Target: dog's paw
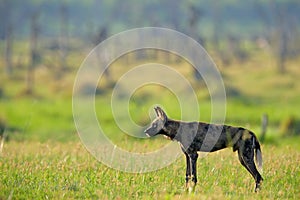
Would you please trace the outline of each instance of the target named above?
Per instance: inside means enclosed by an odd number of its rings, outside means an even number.
[[[262,181],[258,182],[260,183],[256,183],[255,192],[259,192],[261,189]]]
[[[195,192],[195,188],[196,184],[194,182],[190,182],[188,186],[188,193],[194,193]]]

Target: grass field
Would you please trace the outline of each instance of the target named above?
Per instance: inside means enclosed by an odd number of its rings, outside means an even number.
[[[300,199],[300,170],[299,166],[300,158],[300,135],[288,136],[291,131],[290,126],[298,126],[300,117],[300,83],[298,79],[300,72],[297,61],[290,62],[287,73],[279,74],[272,66],[271,61],[262,56],[240,66],[236,64],[227,68],[220,68],[222,73],[227,95],[225,123],[232,125],[241,126],[251,129],[259,136],[261,131],[261,116],[266,113],[269,117],[269,124],[266,139],[262,146],[264,165],[263,175],[264,179],[262,190],[258,193],[254,194],[254,182],[247,171],[240,164],[236,154],[229,149],[214,153],[198,161],[198,185],[194,194],[186,194],[184,187],[185,164],[183,156],[166,168],[152,172],[140,174],[128,173],[114,170],[102,164],[89,154],[79,140],[72,115],[72,90],[76,69],[72,69],[59,80],[54,80],[49,68],[45,67],[36,68],[36,94],[32,96],[23,95],[25,67],[14,75],[14,80],[1,75],[2,83],[1,88],[4,94],[0,99],[0,119],[6,126],[5,133],[8,137],[0,155],[0,199],[164,199]],[[104,128],[111,140],[117,145],[129,151],[138,152],[151,151],[169,142],[160,137],[155,139],[137,139],[122,133],[115,124],[111,111],[105,108],[110,104],[109,92],[105,91],[100,95],[96,96],[95,111],[99,120],[105,122]],[[149,110],[155,104],[163,104],[169,116],[178,119],[181,115],[178,102],[166,88],[155,88],[161,95],[152,95],[152,87],[139,89],[133,94],[129,106],[131,117],[137,124],[144,125],[150,123]],[[211,115],[211,107],[209,95],[205,89],[194,82],[200,108],[201,120],[209,123]],[[191,78],[191,68],[184,63],[172,64],[177,70]],[[116,67],[112,70],[116,79],[120,78],[118,68],[122,63],[116,63]],[[296,128],[293,133],[298,133]]]
[[[46,143],[34,142],[10,142],[5,145],[1,155],[0,170],[1,179],[0,188],[1,193],[0,198],[25,199],[67,199],[71,198],[88,199],[209,199],[300,199],[300,193],[299,185],[300,181],[300,150],[297,138],[282,139],[280,145],[262,145],[264,163],[263,172],[264,179],[262,190],[254,194],[254,181],[245,169],[240,165],[236,153],[232,153],[232,149],[225,149],[198,160],[198,172],[199,182],[194,194],[186,194],[184,187],[185,161],[182,157],[168,167],[157,171],[141,174],[135,174],[122,172],[111,169],[100,163],[87,152],[80,142],[68,142],[64,143],[50,142]]]

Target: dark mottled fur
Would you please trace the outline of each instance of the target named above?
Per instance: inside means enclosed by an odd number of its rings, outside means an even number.
[[[241,163],[249,172],[255,180],[256,183],[255,192],[260,188],[260,184],[263,179],[256,167],[254,163],[254,153],[259,167],[260,169],[262,165],[262,161],[260,145],[254,133],[248,130],[243,128],[224,125],[209,124],[201,122],[185,122],[169,119],[165,113],[160,107],[156,107],[155,110],[158,117],[152,122],[151,126],[144,132],[151,137],[160,134],[179,142],[186,157],[186,186],[193,189],[197,182],[196,165],[198,155],[197,151],[208,152],[212,152],[229,147],[233,147],[233,151],[238,151],[238,156]]]

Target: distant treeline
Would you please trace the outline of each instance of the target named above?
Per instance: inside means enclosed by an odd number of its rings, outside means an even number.
[[[140,1],[136,0],[53,0],[49,1],[43,0],[0,0],[0,42],[4,42],[4,50],[5,70],[8,74],[12,74],[13,65],[12,56],[16,54],[12,46],[18,41],[24,40],[30,43],[30,62],[29,73],[37,65],[42,62],[43,53],[39,44],[43,41],[49,41],[48,48],[53,51],[60,50],[59,66],[66,65],[68,54],[72,46],[70,38],[91,45],[95,45],[112,35],[119,32],[134,28],[152,26],[170,28],[185,33],[199,42],[205,47],[213,49],[225,67],[234,59],[242,62],[250,58],[253,47],[268,51],[275,56],[277,67],[280,73],[285,71],[285,64],[288,59],[297,58],[300,53],[300,5],[299,0],[254,0],[250,1],[228,0],[219,1],[215,0],[208,1],[200,0],[177,1],[169,0]],[[29,86],[32,81],[28,81]]]
[[[150,1],[122,0],[72,0],[68,1],[54,0],[49,1],[43,0],[0,0],[0,38],[5,39],[9,30],[13,32],[15,37],[22,38],[29,36],[30,32],[30,21],[33,16],[38,16],[38,20],[40,35],[47,36],[57,36],[61,34],[62,25],[67,30],[69,35],[72,36],[88,38],[95,33],[106,31],[109,35],[132,28],[148,26],[160,26],[175,29],[197,38],[200,40],[217,39],[225,37],[255,37],[266,36],[276,31],[278,26],[285,26],[284,29],[290,29],[291,34],[299,32],[300,18],[300,2],[297,0],[278,1],[274,0],[257,0],[249,1],[227,0],[220,1],[214,0],[210,1],[198,0],[181,1],[167,0],[162,1],[158,0]]]

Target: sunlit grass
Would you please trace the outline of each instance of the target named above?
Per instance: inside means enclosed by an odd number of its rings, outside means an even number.
[[[199,182],[196,188],[195,194],[185,194],[184,187],[185,162],[183,156],[171,165],[160,170],[143,174],[135,174],[122,172],[111,169],[102,164],[92,157],[79,142],[56,143],[22,142],[6,142],[1,156],[0,169],[1,180],[0,187],[0,197],[5,198],[11,195],[13,199],[28,198],[42,199],[47,198],[74,198],[127,199],[163,199],[174,198],[187,199],[200,198],[209,199],[213,198],[232,199],[298,199],[300,194],[299,187],[300,181],[299,177],[300,169],[298,164],[300,160],[299,150],[294,149],[295,145],[289,145],[289,140],[283,140],[279,146],[262,145],[264,163],[263,174],[264,180],[262,189],[258,194],[254,193],[254,181],[250,175],[239,162],[236,154],[230,149],[220,151],[199,159],[198,164],[198,178]],[[159,141],[148,140],[149,143]],[[136,150],[141,147],[135,146]],[[293,139],[299,141],[298,137]]]

